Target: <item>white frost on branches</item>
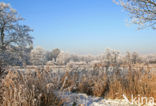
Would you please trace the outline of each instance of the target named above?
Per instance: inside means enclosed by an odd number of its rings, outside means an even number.
[[[32,38],[29,33],[30,32],[32,31],[28,26],[20,24],[19,22],[23,20],[23,18],[19,17],[15,9],[11,8],[12,7],[8,4],[1,2],[0,3],[0,62],[7,64],[13,64],[18,65],[15,63],[21,62],[21,64],[23,60],[25,62],[28,60],[24,58],[28,56],[24,56],[30,54],[27,52],[28,50],[29,52],[32,47]]]
[[[46,61],[46,52],[43,48],[39,47],[36,48],[32,50],[30,55],[31,63],[34,65],[44,65]]]
[[[151,28],[156,29],[156,0],[113,0],[116,4],[121,5],[127,12],[128,10],[132,23],[138,24],[139,25],[139,29],[147,27],[153,27]]]

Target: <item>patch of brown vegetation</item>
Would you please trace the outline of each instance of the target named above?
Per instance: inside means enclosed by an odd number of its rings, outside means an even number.
[[[90,72],[85,73],[83,76],[82,75],[80,80],[80,76],[78,72],[77,75],[71,75],[70,73],[66,73],[66,76],[68,76],[68,81],[66,81],[65,88],[71,87],[73,85],[76,87],[70,90],[71,92],[73,89],[77,89],[73,91],[89,94],[87,95],[89,95],[102,97],[115,99],[118,98],[123,98],[123,94],[127,95],[130,99],[132,94],[135,96],[141,95],[139,96],[154,97],[156,100],[156,74],[150,71],[152,69],[148,67],[145,68],[143,65],[143,67],[139,66],[137,68],[133,67],[135,65],[129,65],[127,73],[124,75],[122,75],[122,71],[118,68],[114,69],[112,74],[110,75],[109,76],[108,72],[102,72],[102,74],[94,74],[90,74]],[[93,71],[96,73],[98,69],[96,68],[97,69]]]
[[[53,79],[48,79],[50,74],[48,72],[40,70],[36,70],[36,72],[32,74],[33,73],[26,73],[28,74],[19,71],[11,70],[13,71],[9,71],[9,72],[5,78],[4,78],[2,83],[3,91],[4,91],[2,95],[3,96],[3,100],[1,106],[39,106],[61,106],[63,102],[63,101],[57,98],[53,93],[54,86],[51,80]]]

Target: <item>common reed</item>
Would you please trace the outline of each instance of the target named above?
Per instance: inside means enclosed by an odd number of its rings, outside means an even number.
[[[2,84],[3,92],[2,97],[2,102],[1,106],[59,106],[63,103],[62,100],[57,98],[55,94],[54,96],[54,79],[52,78],[52,74],[48,71],[46,71],[42,69],[37,69],[34,71],[29,71],[23,72],[25,71],[10,70],[4,79],[3,78]]]

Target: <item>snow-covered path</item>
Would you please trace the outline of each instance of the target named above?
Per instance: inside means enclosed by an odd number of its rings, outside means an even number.
[[[85,95],[87,94],[78,93],[80,94],[75,93],[61,92],[55,92],[57,96],[58,96],[66,101],[64,104],[64,106],[133,106],[129,104],[124,100],[116,100],[106,99],[99,97],[95,97]]]

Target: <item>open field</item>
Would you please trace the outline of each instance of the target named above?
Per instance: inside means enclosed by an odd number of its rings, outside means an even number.
[[[156,106],[156,44],[155,46],[156,38],[156,0],[45,0],[1,0],[0,3],[0,106]],[[123,12],[129,15],[125,19],[121,18],[124,16]],[[126,23],[126,28],[123,23],[123,19]],[[121,13],[121,8],[125,9]]]
[[[92,106],[97,106],[101,104],[106,105],[106,106],[110,104],[115,105],[121,105],[125,106],[130,105],[150,105],[150,104],[154,105],[156,98],[156,69],[155,58],[144,57],[140,56],[136,53],[124,55],[119,55],[117,51],[111,50],[105,50],[107,51],[103,54],[95,56],[87,56],[68,54],[61,51],[55,60],[47,60],[43,61],[43,58],[39,57],[45,57],[46,54],[35,54],[34,53],[35,57],[30,65],[26,64],[18,65],[8,65],[5,69],[4,73],[2,73],[0,89],[0,101],[3,106],[58,106],[65,105],[70,106],[74,105],[79,106],[80,104],[84,105],[89,104]],[[80,102],[85,100],[86,98],[88,102]],[[122,101],[122,103],[119,102]]]
[[[8,74],[2,82],[2,86],[3,90],[2,94],[2,99],[1,103],[4,104],[1,106],[8,106],[12,104],[12,106],[20,106],[21,104],[25,106],[53,106],[56,101],[57,106],[65,102],[66,100],[60,97],[54,93],[55,91],[75,93],[84,93],[91,96],[97,97],[101,97],[107,99],[118,99],[123,100],[123,94],[127,96],[131,101],[131,96],[132,94],[137,97],[139,95],[145,97],[154,97],[156,100],[156,76],[155,69],[154,65],[142,66],[144,65],[136,65],[122,66],[120,67],[116,66],[104,67],[104,65],[99,66],[95,65],[78,65],[74,64],[73,67],[69,66],[28,66],[24,68],[16,67],[12,67],[8,68]]]

